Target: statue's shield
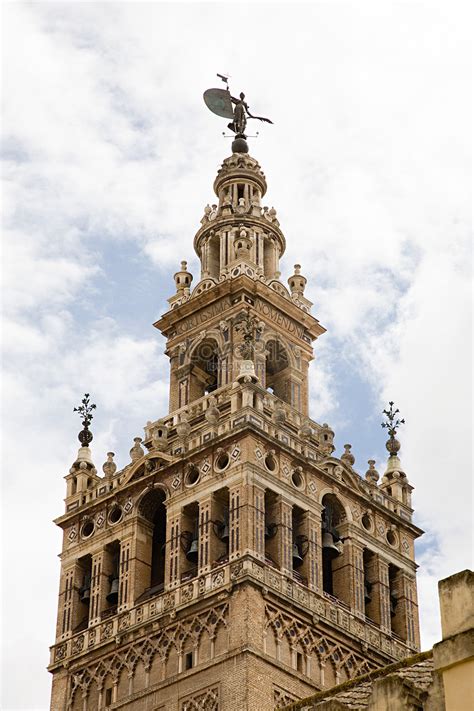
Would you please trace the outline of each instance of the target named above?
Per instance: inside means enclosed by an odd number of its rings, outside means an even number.
[[[232,103],[229,91],[217,88],[213,88],[205,91],[203,95],[204,100],[208,108],[214,113],[224,118],[233,119],[234,115]]]

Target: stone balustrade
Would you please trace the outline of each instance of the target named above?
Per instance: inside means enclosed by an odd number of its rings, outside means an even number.
[[[312,613],[314,626],[323,620],[355,636],[368,645],[399,660],[416,651],[393,633],[386,633],[374,624],[352,613],[346,604],[334,597],[321,592],[311,590],[300,582],[273,567],[261,563],[250,556],[245,556],[238,560],[222,565],[206,574],[182,583],[173,590],[169,590],[114,616],[77,633],[67,640],[52,646],[50,668],[72,661],[91,649],[108,644],[112,641],[119,644],[123,635],[133,634],[134,629],[142,629],[143,622],[162,624],[165,616],[174,619],[179,611],[191,602],[203,599],[217,591],[230,590],[232,585],[245,579],[250,579],[270,591],[289,600],[305,613]]]

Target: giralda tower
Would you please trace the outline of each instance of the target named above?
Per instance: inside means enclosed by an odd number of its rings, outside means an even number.
[[[388,461],[381,481],[372,460],[364,477],[356,472],[349,444],[335,457],[331,427],[313,421],[308,414],[308,366],[313,356],[313,342],[326,331],[312,313],[299,264],[284,285],[280,278],[279,261],[285,250],[285,239],[274,209],[262,206],[268,183],[258,161],[249,155],[244,132],[248,109],[243,97],[232,102],[228,90],[214,90],[214,111],[231,118],[236,137],[214,180],[215,204],[207,206],[193,243],[202,268],[195,287],[185,261],[174,276],[176,289],[163,316],[154,324],[166,338],[170,369],[169,413],[145,424],[143,438],[135,437],[127,464],[119,470],[110,452],[99,476],[93,463],[90,432],[91,406],[87,397],[81,406],[84,428],[80,434],[81,446],[66,479],[65,512],[55,521],[63,530],[57,628],[49,668],[53,675],[51,709],[55,711],[268,711],[408,655],[419,648],[414,542],[421,532],[412,522],[411,489],[399,458],[394,411],[388,411]]]

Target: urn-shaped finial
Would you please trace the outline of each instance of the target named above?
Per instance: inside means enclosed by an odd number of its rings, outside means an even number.
[[[139,460],[145,453],[143,448],[141,445],[142,439],[139,437],[134,437],[134,444],[130,450],[130,455],[132,462]]]
[[[113,452],[107,452],[107,460],[103,463],[102,469],[104,473],[107,478],[111,478],[117,470],[117,466],[113,460],[114,456],[115,456]]]
[[[369,468],[366,473],[365,476],[366,480],[374,484],[376,484],[379,478],[379,474],[377,470],[375,468],[375,460],[371,459],[372,460],[368,460]]]
[[[208,406],[206,410],[204,415],[207,422],[212,426],[217,425],[220,416],[220,412],[217,406],[217,400],[215,396],[210,395],[207,400],[207,404]]]
[[[355,462],[355,458],[351,451],[351,444],[345,444],[344,447],[344,452],[341,456],[341,460],[345,461],[351,468],[353,466]]]

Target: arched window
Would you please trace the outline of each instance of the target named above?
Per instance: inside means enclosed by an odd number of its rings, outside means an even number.
[[[220,361],[217,341],[214,339],[205,339],[197,344],[191,355],[190,393],[189,402],[192,402],[206,395],[211,393],[220,386]]]
[[[120,553],[120,542],[117,540],[106,546],[106,554],[105,569],[108,576],[108,581],[109,585],[106,597],[106,609],[115,609],[118,603],[119,593],[119,575]]]
[[[264,254],[263,258],[264,264],[264,271],[265,277],[270,278],[275,278],[276,265],[277,261],[276,254],[276,244],[274,240],[267,235],[264,240]]]
[[[209,241],[208,248],[208,270],[211,277],[218,279],[220,275],[220,238],[219,234],[212,234]]]
[[[286,375],[286,371],[289,365],[287,352],[281,342],[276,339],[270,339],[266,344],[265,387],[277,397],[289,403],[290,401],[287,384]]]
[[[265,518],[264,527],[265,553],[265,562],[279,569],[281,565],[281,553],[279,543],[278,528],[279,518],[278,495],[270,489],[266,489],[264,499]]]
[[[364,610],[366,616],[376,622],[380,622],[377,608],[375,596],[376,570],[376,555],[371,551],[364,548],[363,555],[364,581]]]
[[[213,515],[214,521],[213,528],[214,538],[211,562],[214,567],[228,561],[229,555],[230,522],[229,519],[229,489],[226,487],[214,493],[213,502]]]
[[[405,625],[405,610],[406,602],[403,598],[403,586],[402,571],[397,567],[389,563],[389,589],[390,607],[391,629],[399,638],[406,640],[407,636],[407,631]]]
[[[296,505],[292,507],[292,557],[293,577],[302,584],[307,585],[309,572],[307,555],[309,543],[305,530],[306,512]]]
[[[80,582],[79,595],[80,605],[77,617],[79,622],[73,630],[74,633],[86,628],[88,624],[91,595],[92,565],[92,558],[89,553],[78,560],[78,563],[80,567]]]
[[[165,495],[163,491],[159,489],[154,489],[145,495],[141,501],[139,507],[139,511],[142,516],[152,524],[151,538],[147,541],[148,545],[148,558],[150,566],[150,575],[148,595],[162,591],[164,587],[166,540],[166,511],[164,503]]]
[[[182,524],[180,544],[184,554],[180,569],[181,581],[192,579],[197,575],[199,554],[199,507],[197,502],[193,502],[183,508],[182,517]]]
[[[344,572],[343,567],[341,572],[342,545],[337,528],[340,523],[345,519],[345,513],[343,507],[335,496],[331,494],[328,494],[323,497],[322,503],[324,508],[322,514],[322,543],[323,565],[323,591],[342,600],[344,599],[344,581],[343,576]]]

